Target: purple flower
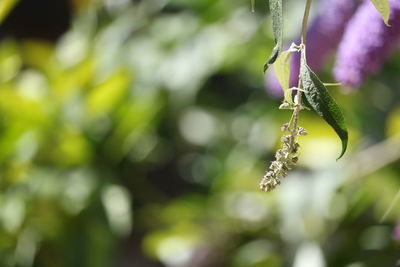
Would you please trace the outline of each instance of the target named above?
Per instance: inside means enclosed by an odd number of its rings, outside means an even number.
[[[390,27],[385,25],[380,15],[370,1],[365,1],[360,7],[349,23],[344,35],[338,51],[336,64],[334,68],[334,75],[337,81],[350,88],[358,88],[364,80],[371,74],[376,73],[381,67],[385,61],[394,51],[400,39],[400,0],[390,0],[391,13],[389,21]]]
[[[321,0],[319,15],[312,21],[308,30],[307,39],[307,60],[310,67],[315,71],[319,71],[329,56],[337,47],[341,39],[346,26],[352,16],[358,5],[358,1],[354,0]],[[268,91],[274,95],[281,96],[282,92],[281,88],[271,68],[266,75],[266,86]],[[297,86],[299,73],[300,57],[299,53],[292,54],[291,65],[290,87]],[[299,44],[299,40],[295,43]]]
[[[400,243],[400,220],[397,225],[395,227],[393,233],[393,239],[398,242]]]

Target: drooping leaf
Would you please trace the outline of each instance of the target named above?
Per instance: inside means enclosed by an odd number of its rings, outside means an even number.
[[[14,6],[19,0],[1,0],[0,3],[0,23],[2,23],[2,22]]]
[[[283,27],[283,17],[282,0],[269,0],[270,14],[271,12],[273,30],[275,45],[275,46],[270,57],[267,61],[264,66],[264,71],[266,71],[270,65],[274,63],[277,59],[282,50]]]
[[[390,13],[390,9],[389,0],[370,0],[381,15],[383,20],[384,20],[385,24],[389,26],[388,22],[389,20]]]
[[[276,76],[281,86],[284,93],[284,100],[289,103],[293,104],[292,97],[292,92],[289,88],[290,76],[290,65],[291,51],[288,50],[281,53],[273,65],[273,69]]]
[[[255,0],[251,0],[251,9],[253,13],[255,10],[254,8],[255,4]]]
[[[313,71],[309,67],[307,64],[304,51],[303,50],[301,58],[301,62],[300,73],[303,86],[305,93],[305,105],[310,107],[332,127],[340,138],[342,143],[342,150],[338,160],[343,156],[347,148],[348,140],[348,134],[346,124],[342,113],[339,107],[324,85]]]

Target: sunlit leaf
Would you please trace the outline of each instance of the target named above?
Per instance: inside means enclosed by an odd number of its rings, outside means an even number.
[[[389,22],[390,11],[389,0],[371,0],[375,7],[381,15],[383,20],[384,20],[385,24],[389,26],[388,20]]]
[[[118,157],[125,155],[140,139],[143,135],[148,134],[149,129],[151,128],[157,114],[163,105],[160,99],[156,97],[137,96],[136,98],[124,103],[118,107],[118,110],[115,115],[117,117],[117,122],[113,133],[108,140],[106,146],[111,156]]]
[[[128,88],[129,84],[130,78],[128,73],[124,71],[118,71],[107,80],[96,87],[92,89],[92,90],[88,97],[87,102],[88,110],[93,114],[106,113],[112,110],[117,103],[117,102],[121,100]]]
[[[3,21],[9,13],[19,0],[1,0],[0,3],[0,23],[4,22]]]
[[[18,48],[17,45],[14,41],[10,40],[4,40],[0,45],[0,80],[1,82],[5,82],[10,80],[16,76],[20,70],[22,65],[22,60],[18,52]]]

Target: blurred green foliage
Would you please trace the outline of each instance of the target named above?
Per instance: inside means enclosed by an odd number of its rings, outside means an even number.
[[[2,0],[4,1],[0,2],[0,24],[3,21],[10,11],[15,5],[18,1],[19,0]]]
[[[400,202],[392,202],[400,187],[398,160],[400,140],[398,60],[394,57],[382,72],[357,93],[344,96],[332,89],[345,111],[352,139],[349,154],[339,162],[334,161],[340,147],[333,131],[314,115],[304,112],[301,121],[310,134],[301,140],[302,151],[299,166],[274,193],[266,194],[258,191],[258,182],[278,146],[280,126],[291,114],[278,110],[279,101],[269,98],[264,90],[262,66],[273,45],[265,4],[256,2],[256,13],[251,13],[250,2],[223,0],[145,0],[141,1],[105,0],[101,1],[75,1],[73,25],[56,44],[34,39],[17,40],[10,37],[0,40],[0,266],[76,267],[127,266],[226,266],[241,267],[276,266],[393,266],[400,259],[399,246],[392,238],[392,231],[400,212]],[[292,14],[301,1],[287,1]],[[288,24],[295,33],[299,24],[294,22]],[[328,67],[324,78],[331,80]],[[384,223],[379,221],[386,212]]]

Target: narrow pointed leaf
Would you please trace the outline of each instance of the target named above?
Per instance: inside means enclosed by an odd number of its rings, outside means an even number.
[[[270,57],[267,61],[264,66],[264,71],[266,71],[270,65],[274,63],[277,59],[282,50],[283,27],[283,17],[282,0],[269,0],[270,11],[272,19],[273,32],[274,36],[275,46]]]
[[[385,24],[389,26],[389,22],[388,24],[390,13],[390,9],[389,0],[370,0],[381,15],[383,20],[384,20]]]
[[[343,156],[347,148],[348,140],[348,134],[346,124],[342,113],[339,107],[324,85],[319,79],[315,73],[310,69],[306,62],[304,53],[302,51],[300,72],[301,78],[303,84],[305,99],[305,105],[310,107],[332,127],[340,138],[342,143],[342,150],[338,160]]]

